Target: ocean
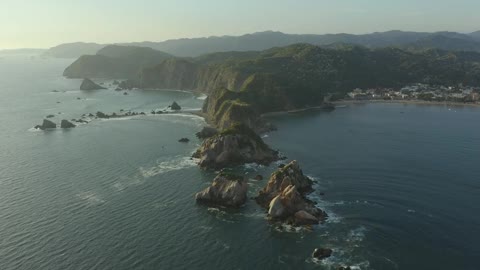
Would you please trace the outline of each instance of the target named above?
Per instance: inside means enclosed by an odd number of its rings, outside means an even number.
[[[198,169],[190,156],[201,143],[193,134],[206,125],[203,119],[190,113],[139,116],[93,121],[70,130],[37,131],[32,128],[52,113],[54,122],[100,111],[108,113],[124,111],[148,112],[165,108],[175,100],[187,111],[201,108],[205,96],[173,90],[115,92],[111,80],[95,80],[111,89],[94,91],[78,91],[81,81],[62,78],[62,71],[74,60],[18,56],[0,57],[0,230],[0,269],[47,269],[51,270],[90,269],[335,269],[340,265],[350,265],[354,269],[478,269],[480,230],[480,107],[391,104],[354,104],[329,112],[309,112],[268,117],[280,130],[263,135],[265,142],[288,157],[299,161],[304,173],[315,179],[315,191],[310,195],[329,216],[326,222],[309,230],[269,224],[264,211],[251,199],[242,209],[230,210],[195,204],[194,194],[208,186],[216,173]],[[281,162],[267,166],[249,164],[236,168],[237,173],[250,177],[260,174],[267,178]],[[333,248],[333,256],[323,261],[312,261],[311,254],[316,247]],[[253,197],[268,181],[249,181],[249,197]],[[182,136],[191,139],[187,145],[177,142]]]

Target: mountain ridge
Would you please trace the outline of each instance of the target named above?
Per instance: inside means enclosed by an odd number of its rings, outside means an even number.
[[[287,34],[276,31],[268,31],[258,32],[236,36],[229,35],[192,38],[171,39],[159,42],[145,41],[141,42],[119,43],[115,45],[129,46],[148,47],[177,56],[184,57],[194,57],[215,52],[240,51],[259,51],[268,49],[274,47],[282,47],[299,43],[306,43],[314,45],[328,45],[336,43],[345,43],[365,46],[370,48],[389,47],[389,46],[400,47],[408,46],[432,35],[441,35],[450,38],[454,38],[465,41],[477,42],[475,51],[480,51],[480,31],[467,34],[446,31],[430,33],[428,32],[418,32],[395,30],[383,32],[377,32],[366,34],[348,34],[344,33],[319,35],[315,34]],[[83,43],[72,43],[70,44],[64,44],[51,48],[45,54],[56,57],[61,57],[66,55],[79,57],[84,54],[92,54],[92,48],[101,49],[109,44],[85,43],[90,48],[77,48]],[[465,50],[460,46],[454,46],[461,50]],[[472,49],[471,44],[465,48]],[[438,48],[446,48],[440,44]],[[70,52],[65,51],[70,47]],[[90,53],[83,53],[86,51]]]

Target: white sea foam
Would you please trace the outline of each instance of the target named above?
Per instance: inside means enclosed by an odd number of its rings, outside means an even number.
[[[140,167],[139,170],[140,174],[145,178],[150,178],[167,172],[181,170],[187,168],[196,166],[196,160],[189,157],[181,156],[182,157],[177,156],[169,160],[163,161],[157,161],[156,165],[149,168]]]
[[[223,222],[232,223],[236,223],[234,222],[236,221],[232,220],[232,216],[228,213],[221,209],[216,207],[208,207],[207,210],[209,212],[217,219]]]
[[[341,222],[342,218],[336,214],[336,213],[331,210],[331,206],[335,204],[327,201],[325,201],[318,195],[315,192],[308,195],[308,198],[314,202],[316,206],[326,212],[328,216],[326,220],[326,223],[337,223]],[[313,189],[316,190],[322,190],[321,185],[321,180],[313,176],[307,175],[309,177],[314,180]]]
[[[202,94],[198,96],[197,95],[196,99],[201,100],[205,100],[208,96],[204,94]]]
[[[359,227],[351,230],[348,235],[347,240],[349,242],[360,242],[364,240],[365,239],[365,235],[367,231],[366,227],[362,226]]]
[[[104,121],[121,121],[130,120],[134,118],[135,117],[128,116],[130,117],[122,117],[110,118],[107,119],[105,118],[99,120],[106,122]]]
[[[260,164],[254,163],[248,163],[243,165],[244,169],[248,171],[255,171],[255,172],[262,168],[266,167],[265,166]]]
[[[78,198],[86,202],[88,203],[86,204],[93,206],[100,205],[106,202],[105,201],[105,200],[101,198],[101,196],[96,193],[92,191],[88,191],[86,192],[82,192],[76,195]]]

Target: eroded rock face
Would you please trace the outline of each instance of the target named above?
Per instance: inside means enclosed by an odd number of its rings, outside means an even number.
[[[215,178],[212,183],[211,186],[200,192],[195,195],[195,199],[199,202],[203,203],[219,205],[229,207],[239,207],[246,203],[247,197],[247,192],[248,188],[247,181],[241,177],[226,174],[222,173]]]
[[[199,164],[200,167],[208,169],[218,169],[240,165],[248,163],[268,164],[278,159],[278,152],[270,149],[256,133],[245,125],[240,124],[233,126],[229,129],[222,132],[204,141],[201,147],[194,153],[193,157],[200,159]]]
[[[67,120],[62,120],[60,125],[62,129],[63,128],[72,128],[76,127],[76,125]]]
[[[288,164],[280,168],[272,174],[267,186],[259,192],[259,194],[255,199],[260,205],[267,209],[269,217],[273,220],[286,222],[293,225],[308,225],[317,224],[323,221],[326,217],[326,213],[316,207],[313,202],[306,198],[306,194],[312,190],[312,180],[305,176],[296,161],[293,161]]]
[[[203,127],[202,130],[196,133],[197,138],[202,139],[206,139],[215,136],[217,133],[218,135],[218,130],[212,127],[205,126],[207,127]]]
[[[44,118],[42,125],[39,125],[35,126],[35,128],[43,130],[48,129],[52,129],[56,128],[56,124],[53,122],[49,120],[45,119]]]
[[[290,185],[294,185],[299,192],[304,193],[311,191],[312,185],[312,180],[304,175],[298,164],[298,162],[294,160],[288,164],[281,167],[271,175],[270,179],[266,186],[260,192],[257,200],[261,205],[265,206],[275,197],[281,193],[284,189]]]
[[[81,87],[80,85],[80,90],[94,90],[107,89],[95,83],[91,80],[87,78],[85,78],[82,82]]]
[[[172,110],[176,111],[181,110],[181,106],[175,101],[170,105],[171,110]]]

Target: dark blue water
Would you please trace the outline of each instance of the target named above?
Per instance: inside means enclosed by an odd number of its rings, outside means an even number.
[[[174,91],[133,91],[127,96],[112,90],[89,92],[77,91],[80,81],[63,79],[60,75],[71,60],[35,59],[20,57],[8,57],[0,59],[0,242],[0,269],[333,269],[340,264],[354,265],[356,269],[478,269],[480,230],[480,143],[479,108],[388,104],[352,105],[332,112],[277,116],[270,118],[280,129],[264,139],[291,158],[299,160],[305,173],[317,179],[316,190],[311,196],[331,215],[328,222],[311,231],[269,225],[262,210],[251,200],[242,209],[229,211],[196,205],[192,195],[207,186],[215,174],[199,170],[189,157],[199,144],[193,134],[205,124],[202,119],[189,115],[143,116],[103,121],[95,120],[72,130],[40,132],[29,129],[49,114],[56,114],[55,120],[77,118],[82,114],[99,111],[117,112],[121,109],[137,111],[165,108],[174,100],[187,109],[201,108],[202,98],[189,93]],[[335,256],[323,262],[313,262],[309,256],[315,247],[332,247]],[[247,165],[237,170],[247,176],[268,175],[275,167]],[[250,182],[250,197],[267,183]],[[184,145],[177,142],[180,137],[189,137],[193,142]]]

